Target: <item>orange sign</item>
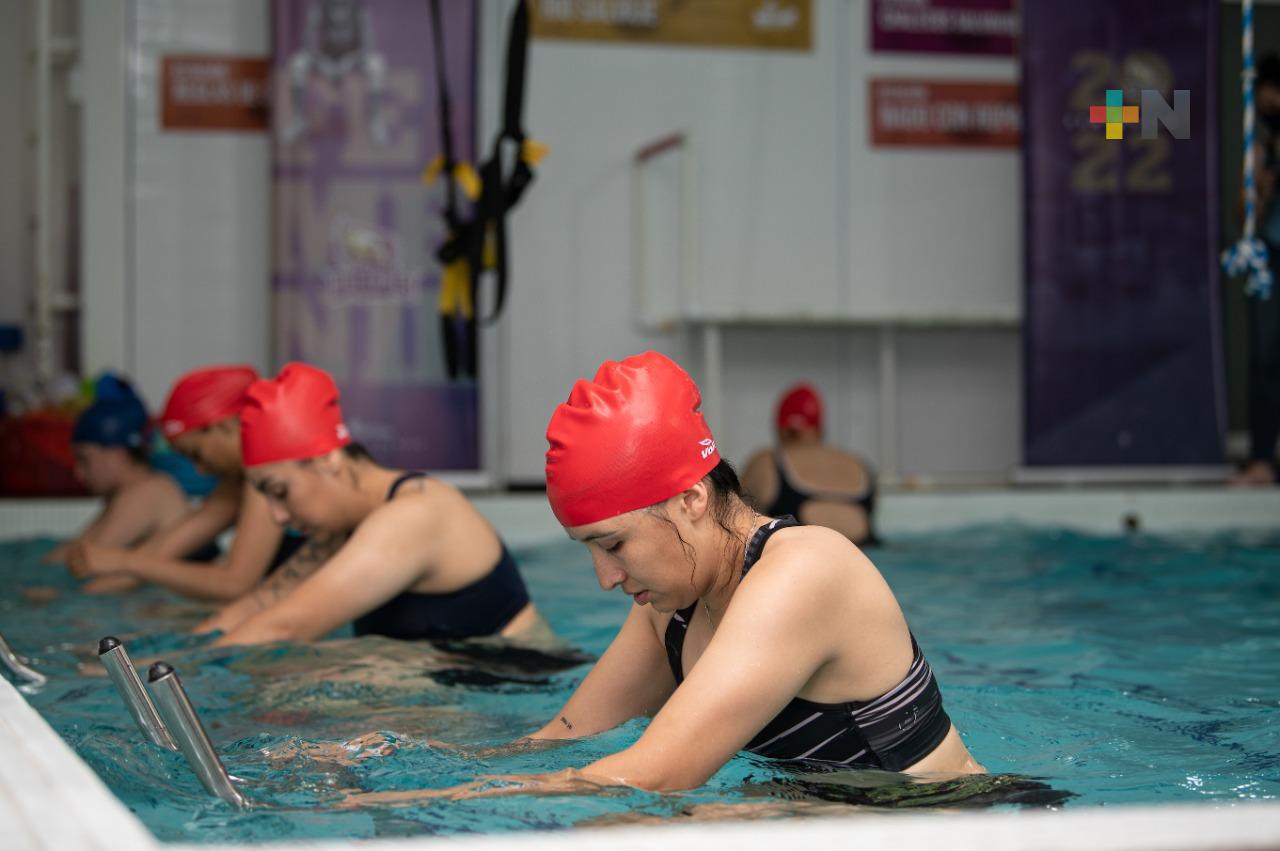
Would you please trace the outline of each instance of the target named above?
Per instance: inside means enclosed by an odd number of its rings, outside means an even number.
[[[163,57],[161,65],[161,127],[165,130],[199,130],[266,131],[269,127],[269,60],[265,58],[184,55]]]
[[[910,146],[935,147],[1018,147],[1021,142],[1021,105],[1018,84],[1002,82],[962,82],[904,79],[872,79],[870,83],[869,101],[871,144],[877,147]]]
[[[802,50],[811,48],[812,0],[608,0],[533,0],[531,7],[531,33],[538,38],[569,39]]]

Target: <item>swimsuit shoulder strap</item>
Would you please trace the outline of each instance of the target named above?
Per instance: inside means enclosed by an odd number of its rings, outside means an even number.
[[[772,520],[754,533],[745,550],[742,573],[744,577],[749,570],[758,561],[769,538],[778,531],[785,528],[802,525],[792,516],[786,515]]]
[[[664,636],[664,643],[669,665],[678,686],[683,680],[682,650],[689,623],[696,609],[697,603],[695,603],[674,613],[668,624]]]
[[[428,477],[427,473],[419,471],[409,471],[403,473],[394,480],[388,490],[386,501],[389,501],[394,498],[399,488],[406,482],[415,479]]]
[[[690,621],[696,611],[697,601],[689,606],[674,613],[667,626],[664,636],[664,643],[668,661],[677,685],[683,681],[683,668],[682,657],[683,645]],[[743,574],[758,560],[768,538],[779,529],[800,525],[792,516],[788,515],[773,520],[756,531],[747,546],[744,558]]]

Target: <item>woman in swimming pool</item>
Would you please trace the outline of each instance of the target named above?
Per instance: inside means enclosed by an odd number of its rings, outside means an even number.
[[[217,643],[227,645],[317,639],[354,620],[356,634],[374,634],[404,639],[459,638],[493,635],[524,638],[545,637],[550,633],[533,606],[513,557],[488,522],[456,488],[418,473],[383,468],[350,438],[339,407],[337,387],[326,372],[304,364],[290,363],[274,378],[251,385],[241,419],[241,443],[247,479],[266,500],[277,523],[292,525],[310,536],[350,536],[331,558],[304,579],[270,577],[259,590],[227,608],[205,626],[227,630]]]
[[[251,590],[268,571],[288,561],[291,573],[322,561],[330,551],[325,541],[304,542],[300,536],[283,531],[273,520],[266,500],[245,482],[241,462],[239,415],[247,388],[258,376],[251,366],[209,366],[186,373],[175,382],[161,419],[161,427],[174,449],[191,459],[201,471],[218,476],[219,485],[200,505],[135,549],[86,542],[72,548],[67,562],[78,576],[95,578],[93,590],[123,590],[146,580],[188,596],[224,602],[237,599]],[[211,564],[186,558],[188,554],[212,545],[219,534],[234,524],[235,536],[225,559]]]
[[[550,505],[570,537],[587,545],[602,589],[622,588],[636,603],[611,645],[554,720],[529,738],[549,740],[590,736],[647,713],[654,717],[643,735],[631,747],[581,768],[545,775],[504,777],[446,790],[356,796],[351,803],[385,803],[435,796],[456,797],[565,791],[591,784],[622,785],[665,791],[701,786],[740,749],[774,759],[845,768],[874,768],[928,775],[982,773],[942,707],[941,693],[889,587],[868,558],[844,536],[832,530],[758,515],[743,500],[735,473],[720,457],[702,414],[698,390],[686,373],[666,356],[652,352],[601,366],[592,382],[579,381],[549,422],[546,474]]]
[[[873,518],[876,490],[875,476],[863,459],[826,443],[823,437],[823,403],[818,391],[811,384],[801,383],[788,388],[778,404],[775,418],[777,443],[774,448],[759,451],[748,460],[740,480],[752,503],[771,516],[793,515],[806,525],[820,525],[837,530],[860,546],[876,544]]]
[[[72,438],[76,476],[89,492],[103,498],[102,508],[92,521],[73,538],[61,544],[45,556],[45,562],[63,562],[80,544],[95,543],[110,546],[137,546],[181,519],[188,510],[186,496],[174,479],[152,468],[147,445],[149,419],[145,406],[129,383],[107,373],[96,381],[97,400],[76,419]]]

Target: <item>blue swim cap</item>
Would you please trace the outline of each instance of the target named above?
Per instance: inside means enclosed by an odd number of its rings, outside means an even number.
[[[108,371],[102,373],[93,383],[93,398],[94,402],[105,401],[136,400],[140,399],[132,384],[126,379],[114,373]]]
[[[91,443],[103,446],[133,448],[142,447],[148,422],[148,415],[141,401],[135,396],[124,398],[108,398],[95,402],[77,419],[72,436],[73,443]]]

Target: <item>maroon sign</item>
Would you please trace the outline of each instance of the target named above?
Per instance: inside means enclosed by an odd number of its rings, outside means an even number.
[[[1021,142],[1021,105],[1018,84],[1010,82],[872,78],[870,82],[870,114],[871,144],[876,147],[1018,147]]]
[[[1016,0],[871,0],[870,11],[871,48],[875,51],[983,54],[992,55],[1015,55],[1019,28],[1019,18]]]
[[[163,56],[161,64],[161,125],[164,130],[201,130],[266,131],[269,126],[269,60],[257,57],[199,56]]]

